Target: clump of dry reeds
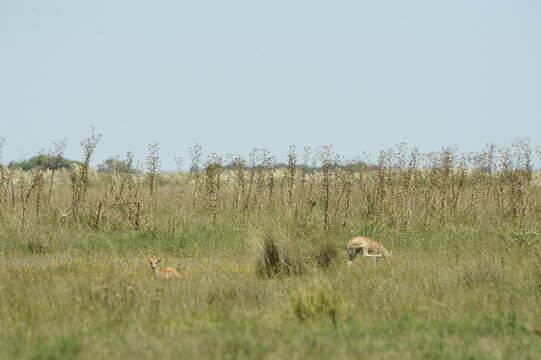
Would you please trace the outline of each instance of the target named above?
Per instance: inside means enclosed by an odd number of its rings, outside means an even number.
[[[126,157],[126,168],[122,175],[122,179],[117,199],[120,200],[124,198],[125,194],[127,194],[126,197],[130,200],[136,200],[138,194],[135,180],[136,172],[134,166],[134,154],[131,152],[127,152]]]
[[[215,223],[219,206],[219,199],[218,194],[220,187],[220,179],[222,171],[222,158],[214,154],[212,154],[207,160],[205,165],[204,176],[204,186],[206,198],[206,208],[211,211],[213,220]]]
[[[53,144],[53,150],[51,150],[47,156],[47,162],[48,160],[47,168],[51,170],[51,173],[49,181],[49,186],[47,198],[47,202],[50,206],[51,197],[53,189],[54,182],[55,176],[56,171],[60,168],[64,159],[65,143],[65,139]]]
[[[71,214],[77,214],[84,205],[87,193],[88,183],[88,175],[90,168],[90,164],[91,158],[102,135],[96,135],[93,127],[92,129],[90,137],[81,142],[81,146],[83,147],[84,159],[82,167],[76,173],[75,171],[71,173],[71,177],[73,193],[72,197],[71,210]]]
[[[244,202],[246,187],[245,172],[246,162],[242,157],[238,156],[233,159],[235,186],[233,196],[233,207],[235,210],[239,210],[241,204],[245,203]]]

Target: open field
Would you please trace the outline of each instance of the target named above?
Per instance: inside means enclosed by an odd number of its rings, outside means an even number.
[[[287,168],[275,170],[267,153],[251,163],[237,157],[234,168],[226,171],[221,160],[212,156],[193,174],[160,175],[151,155],[145,173],[132,171],[95,173],[84,166],[72,173],[38,170],[27,172],[2,167],[0,177],[0,358],[27,359],[267,358],[480,359],[537,359],[541,354],[541,191],[539,173],[533,173],[525,146],[510,151],[491,149],[466,159],[448,149],[420,160],[420,155],[401,147],[380,155],[378,166],[370,167],[339,161],[328,149],[317,156],[317,167],[303,167],[291,152]],[[380,240],[394,255],[387,261],[372,262],[358,257],[348,268],[344,244],[359,233]],[[175,267],[182,276],[169,280],[155,279],[147,261],[150,256],[163,257],[162,267]]]

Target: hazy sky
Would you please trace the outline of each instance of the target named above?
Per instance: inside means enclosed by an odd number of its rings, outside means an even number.
[[[182,156],[189,163],[187,147],[200,142],[206,152],[247,154],[253,147],[266,148],[283,160],[289,144],[317,146],[332,143],[338,153],[350,157],[405,142],[426,151],[454,145],[465,151],[479,150],[487,141],[506,146],[515,138],[531,138],[533,145],[541,145],[541,0],[366,1],[203,1],[51,1],[1,0],[0,5],[0,137],[7,139],[3,149],[3,162],[29,157],[67,137],[66,157],[82,159],[81,141],[94,125],[103,136],[96,153],[97,161],[132,150],[138,159],[144,159],[149,143],[159,142],[164,169],[174,169],[173,157]]]

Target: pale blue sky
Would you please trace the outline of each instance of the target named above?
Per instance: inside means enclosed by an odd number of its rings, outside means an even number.
[[[133,150],[138,159],[144,159],[149,143],[160,142],[164,170],[174,168],[173,158],[180,155],[188,162],[187,148],[198,141],[207,152],[247,154],[253,147],[266,148],[283,160],[290,144],[315,146],[333,143],[336,151],[348,158],[404,142],[426,151],[454,145],[465,151],[479,150],[487,141],[506,146],[516,138],[531,138],[533,145],[541,145],[541,1],[452,0],[448,1],[253,1],[49,1],[1,0],[0,5],[0,136],[7,140],[3,150],[3,162],[29,157],[67,137],[67,158],[81,159],[80,140],[88,135],[91,124],[104,136],[96,152],[97,161]]]

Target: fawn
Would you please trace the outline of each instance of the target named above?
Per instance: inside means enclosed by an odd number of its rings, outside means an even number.
[[[168,279],[180,276],[179,272],[173,268],[169,267],[164,269],[158,269],[158,264],[162,261],[161,257],[160,259],[150,258],[149,262],[154,273],[157,278],[161,278]]]

